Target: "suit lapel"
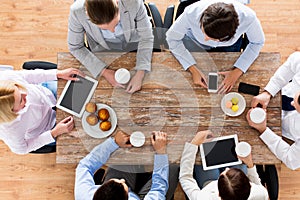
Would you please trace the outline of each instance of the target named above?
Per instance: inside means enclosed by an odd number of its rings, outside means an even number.
[[[124,36],[127,42],[131,41],[130,40],[131,32],[131,27],[133,27],[131,23],[129,11],[125,8],[121,2],[119,1],[120,16],[120,20],[124,34]]]

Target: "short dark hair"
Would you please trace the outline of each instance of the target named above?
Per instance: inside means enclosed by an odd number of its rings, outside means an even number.
[[[128,192],[126,191],[125,190],[123,185],[113,180],[110,180],[106,182],[101,186],[97,189],[93,197],[93,200],[117,200],[115,199],[122,200],[127,200],[128,198]]]
[[[247,200],[250,194],[251,186],[249,180],[249,179],[244,173],[242,170],[234,168],[230,168],[225,174],[221,174],[218,180],[218,184],[219,196],[220,196],[222,200]]]
[[[115,0],[86,0],[85,3],[86,10],[89,17],[92,23],[99,25],[102,24],[106,24],[112,21],[117,15],[119,11],[119,9],[117,5],[114,1]]]
[[[219,2],[220,3],[215,3],[210,5],[203,13],[200,19],[200,23],[204,30],[205,34],[209,37],[214,39],[218,39],[221,41],[227,41],[231,39],[234,35],[239,24],[238,14],[236,12],[233,5],[231,4],[227,4]]]

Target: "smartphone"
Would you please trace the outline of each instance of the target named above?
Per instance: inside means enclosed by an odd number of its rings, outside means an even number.
[[[259,94],[260,87],[256,85],[249,84],[241,82],[240,83],[238,88],[238,92],[239,92],[247,94],[253,95],[255,96]]]
[[[216,93],[218,90],[218,74],[216,73],[210,72],[208,75],[208,92],[212,93]]]

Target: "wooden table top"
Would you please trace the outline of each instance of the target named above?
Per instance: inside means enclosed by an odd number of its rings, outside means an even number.
[[[222,111],[220,105],[221,99],[225,95],[211,94],[205,89],[193,85],[190,73],[184,70],[170,52],[154,52],[152,60],[152,72],[146,74],[141,91],[129,95],[122,89],[113,89],[104,78],[100,77],[98,86],[91,101],[110,105],[116,112],[118,120],[117,130],[122,130],[129,134],[135,131],[143,131],[146,137],[146,144],[140,148],[120,148],[114,152],[108,161],[108,164],[142,164],[149,165],[153,164],[153,157],[154,151],[150,139],[151,131],[160,130],[168,133],[168,145],[167,150],[170,162],[179,163],[185,142],[190,141],[197,131],[209,129],[217,136],[237,134],[239,141],[246,141],[251,144],[254,163],[259,164],[276,164],[280,162],[260,139],[257,131],[249,126],[245,117],[248,110],[253,96],[244,94],[246,102],[246,108],[242,115],[235,117],[226,116]],[[71,133],[60,136],[57,140],[57,150],[56,159],[57,163],[77,163],[97,145],[106,139],[95,139],[85,133],[81,124],[81,119],[75,117],[75,127]],[[260,93],[280,64],[280,53],[261,53],[250,69],[238,80],[231,92],[236,92],[240,81],[261,86]],[[193,53],[200,68],[206,75],[211,71],[223,71],[231,68],[241,53]],[[117,69],[122,67],[132,70],[135,65],[135,53],[122,54],[118,53],[101,53],[96,54],[108,64],[110,69]],[[267,113],[267,124],[276,134],[281,135],[281,95],[277,94],[270,102]],[[89,75],[88,71],[69,53],[58,53],[58,69],[72,67],[79,68]],[[58,108],[57,113],[57,122],[69,115]],[[59,97],[66,81],[58,80],[58,95]],[[196,161],[200,163],[200,156],[197,156]]]

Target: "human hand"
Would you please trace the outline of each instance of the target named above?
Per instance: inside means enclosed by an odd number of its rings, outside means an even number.
[[[253,109],[252,107],[247,113],[246,118],[248,122],[248,124],[252,127],[256,129],[261,133],[263,133],[266,129],[266,124],[267,116],[265,119],[262,123],[258,124],[255,123],[251,121],[250,117],[250,113]]]
[[[213,136],[211,131],[210,130],[206,130],[204,131],[197,132],[197,133],[192,140],[191,143],[192,144],[199,146],[200,144],[204,143],[205,140],[206,142],[211,140]]]
[[[252,168],[254,166],[252,158],[252,153],[251,153],[246,157],[242,157],[238,156],[238,157],[243,163],[247,165],[247,168]]]
[[[207,82],[204,74],[194,65],[190,67],[187,69],[191,72],[192,76],[193,82],[195,85],[198,85],[202,87],[207,88]]]
[[[121,84],[120,84],[116,81],[114,75],[115,77],[115,71],[110,69],[103,69],[102,73],[100,74],[114,87],[126,88],[125,87],[125,86]]]
[[[61,78],[67,80],[71,80],[75,81],[80,80],[73,75],[78,75],[83,77],[86,75],[83,72],[78,69],[73,68],[70,68],[62,70],[57,70],[57,78]]]
[[[219,72],[217,73],[224,76],[225,77],[218,89],[218,93],[221,94],[223,94],[230,91],[233,87],[235,83],[238,79],[243,73],[240,69],[236,68],[234,69],[229,71]]]
[[[266,109],[268,105],[271,98],[271,94],[269,92],[265,91],[260,94],[254,97],[253,98],[251,102],[251,107],[258,107],[259,103],[262,107],[262,108]]]
[[[122,148],[132,147],[132,146],[129,141],[130,137],[130,136],[122,131],[118,131],[115,136],[115,140],[116,144]]]
[[[133,93],[140,90],[142,85],[142,83],[144,76],[145,72],[144,70],[140,70],[136,72],[136,73],[131,80],[128,85],[126,91],[127,92],[132,94]]]
[[[71,131],[74,127],[74,120],[72,116],[70,116],[66,118],[61,121],[51,130],[51,134],[53,138],[55,138],[60,135],[64,133],[67,133]]]
[[[158,131],[154,131],[152,136],[151,139],[151,140],[153,147],[157,154],[166,154],[167,137],[167,134],[163,132]]]

